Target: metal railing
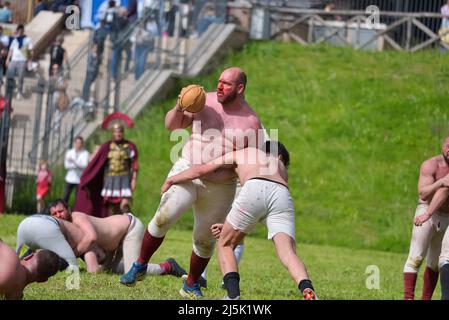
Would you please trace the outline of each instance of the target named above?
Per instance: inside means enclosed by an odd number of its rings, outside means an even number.
[[[94,86],[93,94],[89,102],[83,99],[83,88],[87,77],[86,72],[79,70],[86,70],[89,62],[88,55],[92,48],[92,41],[74,56],[70,62],[71,68],[67,91],[72,103],[61,113],[55,107],[52,98],[54,93],[48,83],[42,79],[30,85],[36,102],[35,123],[27,120],[27,134],[18,136],[16,131],[16,139],[27,140],[31,139],[29,132],[33,132],[34,141],[30,149],[23,158],[23,151],[16,150],[17,158],[15,159],[17,171],[35,172],[40,159],[45,159],[52,163],[57,162],[71,145],[73,138],[84,132],[94,120],[96,124],[107,115],[115,111],[127,112],[136,98],[139,88],[147,86],[152,74],[164,69],[170,69],[179,72],[185,68],[186,60],[185,44],[186,38],[181,37],[179,16],[176,20],[176,27],[173,37],[161,36],[156,37],[154,48],[147,57],[144,75],[137,80],[134,75],[135,67],[135,59],[131,59],[128,70],[124,70],[127,58],[126,52],[130,44],[130,39],[139,24],[146,21],[152,16],[153,12],[147,11],[138,19],[130,24],[119,34],[118,39],[114,42],[106,40],[102,61]],[[114,76],[111,68],[114,52],[121,52],[121,57],[117,62],[117,74]],[[195,21],[191,18],[188,37],[195,31]],[[62,78],[69,78],[69,71],[65,70]],[[217,7],[224,14],[223,8]]]
[[[439,28],[433,31],[429,26],[441,24],[443,16],[438,13],[383,12],[381,12],[379,24],[368,24],[367,20],[368,16],[365,11],[347,10],[336,10],[330,11],[311,9],[267,8],[270,21],[270,38],[287,37],[304,45],[328,42],[338,45],[350,45],[358,49],[372,49],[376,50],[391,49],[401,51],[415,52],[427,48],[442,48],[449,49],[449,44],[442,40],[449,34],[448,30],[441,32]]]

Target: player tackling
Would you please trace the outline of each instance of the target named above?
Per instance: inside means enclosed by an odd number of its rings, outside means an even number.
[[[131,285],[142,278],[145,274],[146,265],[163,241],[166,234],[170,228],[181,216],[187,210],[192,206],[194,215],[193,250],[191,254],[189,275],[180,291],[181,295],[186,298],[197,299],[203,297],[198,280],[206,267],[214,250],[215,240],[210,231],[210,227],[216,223],[222,223],[230,209],[234,198],[236,187],[236,176],[234,170],[227,168],[222,168],[194,181],[189,181],[175,186],[161,197],[159,208],[150,223],[145,233],[139,258],[133,265],[130,271],[121,277],[120,282],[126,285]],[[223,71],[218,81],[217,92],[207,93],[204,110],[194,113],[188,111],[180,105],[180,98],[174,108],[167,113],[165,121],[166,128],[171,131],[192,127],[192,133],[182,150],[182,156],[173,166],[168,176],[173,176],[195,164],[206,163],[230,151],[243,148],[249,145],[257,146],[257,133],[262,128],[258,117],[245,100],[246,76],[242,70],[234,67]],[[253,139],[247,136],[253,133]]]
[[[178,174],[167,179],[161,189],[161,194],[165,193],[173,186],[200,178],[223,168],[232,168],[238,176],[242,185],[242,190],[236,198],[223,226],[218,242],[218,256],[221,269],[224,276],[223,281],[228,293],[227,299],[240,299],[239,277],[237,262],[233,250],[258,222],[264,222],[268,228],[268,239],[273,240],[278,256],[285,268],[286,267],[301,293],[306,300],[317,300],[316,295],[305,266],[296,254],[295,229],[295,215],[293,202],[288,187],[287,169],[289,162],[289,154],[284,145],[275,141],[267,141],[263,150],[251,147],[228,153],[221,157],[206,164],[194,166]],[[212,231],[217,237],[217,226],[212,226]]]

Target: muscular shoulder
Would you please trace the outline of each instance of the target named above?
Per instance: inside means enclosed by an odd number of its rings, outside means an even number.
[[[217,96],[216,92],[207,92],[206,95],[206,106],[210,107],[214,109],[218,109],[220,105],[218,102],[217,97]]]
[[[246,103],[245,103],[244,107],[248,123],[253,128],[261,129],[262,127],[261,122],[258,116],[254,110]]]
[[[437,156],[432,158],[431,158],[424,161],[421,166],[420,173],[426,175],[431,175],[435,174],[438,168],[438,164],[443,160],[442,157],[443,156]]]
[[[76,224],[77,224],[78,221],[85,221],[87,220],[91,222],[96,218],[85,213],[77,211],[76,211],[72,213],[72,222]]]
[[[4,243],[0,241],[0,291],[5,290],[8,286],[14,279],[19,268],[20,263],[17,255],[14,250]]]

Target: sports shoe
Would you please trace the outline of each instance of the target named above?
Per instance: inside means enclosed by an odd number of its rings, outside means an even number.
[[[303,292],[303,296],[305,300],[318,300],[318,298],[315,292],[311,289],[309,288],[305,288]]]
[[[201,288],[199,283],[198,282],[193,285],[193,287],[189,287],[187,284],[187,279],[183,277],[183,285],[179,292],[182,297],[193,300],[197,300],[202,298],[204,297],[201,291]]]
[[[168,258],[166,261],[169,263],[171,268],[169,273],[167,274],[172,275],[178,277],[182,277],[183,275],[187,275],[187,272],[178,264],[174,258]]]
[[[134,262],[131,268],[128,272],[121,276],[120,281],[120,283],[128,286],[132,286],[135,285],[136,281],[141,281],[146,274],[147,268],[147,264],[142,264],[137,262],[137,261],[135,262]]]

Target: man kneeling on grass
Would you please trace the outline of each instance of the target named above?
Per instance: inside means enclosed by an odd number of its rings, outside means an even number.
[[[19,224],[17,246],[19,251],[22,246],[26,245],[32,249],[43,248],[53,251],[68,262],[70,266],[78,267],[76,257],[83,257],[85,261],[88,272],[109,271],[116,273],[123,273],[130,268],[133,261],[139,255],[144,228],[140,220],[131,214],[119,215],[103,218],[93,217],[80,212],[72,212],[64,200],[59,199],[49,204],[49,211],[52,216],[35,215],[27,218]],[[171,274],[179,277],[187,273],[171,258],[162,263],[149,265],[146,274],[157,275]]]
[[[60,257],[54,253],[48,250],[40,250],[35,253],[30,255],[25,259],[21,261],[14,250],[7,245],[0,239],[0,300],[4,299],[15,300],[22,299],[24,288],[29,284],[35,282],[45,282],[52,276],[58,272],[60,265]]]
[[[62,200],[57,200],[49,206],[50,213],[53,217],[70,222],[81,230],[87,238],[96,243],[100,248],[106,252],[106,257],[101,267],[96,259],[97,255],[85,256],[86,264],[89,260],[89,272],[96,272],[102,270],[108,270],[118,273],[123,273],[129,271],[133,263],[139,255],[144,232],[144,227],[141,221],[130,213],[102,218],[94,217],[81,212],[71,212],[66,203]],[[180,277],[187,273],[184,269],[180,267],[173,258],[169,258],[165,262],[158,264],[149,264],[147,270],[147,274],[156,275],[173,275]]]
[[[235,200],[222,229],[216,225],[212,226],[212,232],[216,235],[220,233],[218,243],[218,257],[223,277],[224,284],[228,294],[225,299],[240,299],[239,277],[236,259],[233,253],[234,249],[255,226],[259,221],[263,221],[268,227],[268,238],[273,240],[278,255],[282,263],[288,270],[306,300],[316,300],[317,296],[308,275],[305,265],[296,254],[294,205],[288,187],[287,167],[289,163],[289,154],[284,145],[275,141],[267,141],[263,150],[255,148],[248,148],[227,153],[221,157],[206,164],[191,167],[177,175],[168,178],[162,187],[161,194],[165,193],[172,185],[199,178],[224,167],[234,168],[243,186],[241,192]]]

